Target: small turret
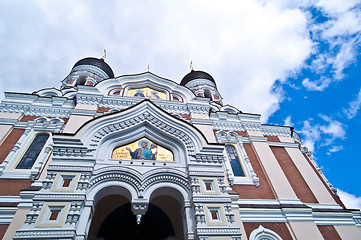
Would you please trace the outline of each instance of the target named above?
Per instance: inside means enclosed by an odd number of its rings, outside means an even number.
[[[110,66],[105,62],[103,58],[99,59],[97,58],[89,57],[80,60],[74,65],[69,75],[62,81],[62,85],[61,89],[75,87],[79,85],[84,85],[93,86],[97,83],[105,79],[114,78],[114,74]]]
[[[186,87],[193,91],[196,96],[208,98],[211,100],[220,104],[222,104],[222,98],[217,89],[215,81],[211,75],[205,72],[201,71],[196,71],[192,69],[191,72],[184,76],[180,84],[181,85]]]

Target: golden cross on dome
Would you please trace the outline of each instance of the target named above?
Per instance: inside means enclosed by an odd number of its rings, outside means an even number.
[[[193,71],[194,71],[192,64],[192,60],[190,63],[190,70]]]

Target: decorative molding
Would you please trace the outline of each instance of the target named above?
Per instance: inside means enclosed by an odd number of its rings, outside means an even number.
[[[282,239],[278,234],[271,230],[263,227],[261,224],[257,229],[253,230],[251,234],[250,235],[249,240],[260,240],[258,239],[267,240],[282,240]]]
[[[157,128],[181,140],[186,146],[189,155],[193,155],[195,152],[194,144],[188,134],[181,130],[175,128],[171,125],[161,120],[154,116],[148,111],[147,111],[133,117],[130,119],[124,121],[111,124],[104,126],[94,133],[91,139],[91,146],[94,147],[98,146],[99,142],[106,136],[111,133],[117,131],[127,129],[135,125],[142,123],[148,123]]]
[[[73,201],[81,201],[85,200],[85,195],[83,194],[66,194],[68,193],[50,194],[48,193],[44,194],[39,193],[35,195],[33,199],[35,201]]]
[[[193,197],[193,202],[196,203],[231,203],[231,199],[229,197],[225,197],[211,196],[212,195],[205,197]]]

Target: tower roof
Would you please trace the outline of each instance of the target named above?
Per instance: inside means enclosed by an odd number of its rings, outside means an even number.
[[[87,57],[80,60],[74,65],[72,69],[73,69],[78,66],[85,65],[90,65],[98,68],[102,70],[107,74],[109,78],[114,78],[114,74],[110,66],[102,59],[95,58],[91,57]]]
[[[180,84],[180,85],[184,86],[191,81],[197,79],[206,79],[211,81],[212,82],[216,85],[216,83],[212,76],[209,74],[203,71],[198,71],[192,70],[191,72],[184,76]]]

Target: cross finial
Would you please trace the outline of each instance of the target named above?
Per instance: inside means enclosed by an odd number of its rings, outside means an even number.
[[[104,60],[106,57],[106,49],[104,49],[104,53],[102,57],[100,58]]]
[[[194,71],[192,64],[192,60],[190,63],[190,70],[193,71]]]

